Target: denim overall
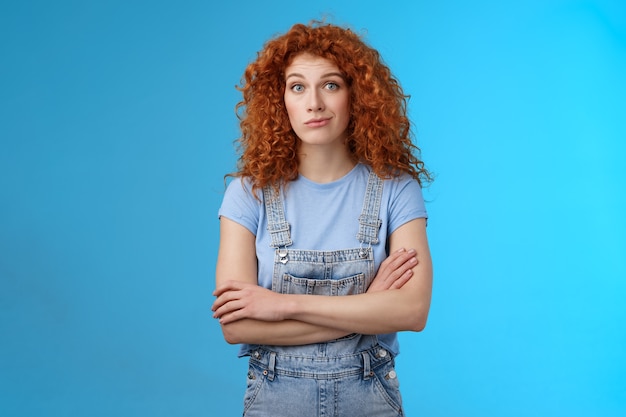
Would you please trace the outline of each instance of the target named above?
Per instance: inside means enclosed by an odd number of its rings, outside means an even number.
[[[392,354],[380,346],[375,335],[352,334],[341,338],[322,343],[294,346],[254,346],[250,354],[247,390],[244,399],[244,416],[249,417],[346,417],[369,416],[394,417],[403,416],[400,393]],[[289,225],[286,220],[281,196],[270,186],[263,190],[272,247],[276,247],[272,290],[280,293],[337,296],[364,293],[375,276],[375,267],[371,245],[377,243],[380,224],[379,213],[383,184],[382,180],[372,172],[369,177],[362,212],[359,218],[358,248],[330,251],[296,250],[287,248],[292,245]]]

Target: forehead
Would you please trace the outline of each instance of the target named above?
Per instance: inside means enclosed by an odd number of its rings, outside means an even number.
[[[325,58],[315,55],[307,53],[302,53],[295,56],[285,70],[285,75],[288,76],[291,74],[296,73],[303,76],[306,73],[310,74],[323,73],[337,73],[342,74],[342,73],[335,63]]]

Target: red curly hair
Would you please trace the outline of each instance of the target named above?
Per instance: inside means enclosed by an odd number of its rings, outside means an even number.
[[[418,156],[420,149],[411,141],[410,122],[407,116],[406,96],[389,69],[382,61],[378,52],[369,46],[353,31],[335,25],[314,22],[309,25],[296,24],[286,33],[267,42],[254,61],[246,69],[239,89],[243,95],[243,100],[236,105],[236,112],[240,122],[241,136],[237,141],[241,153],[238,163],[238,170],[233,176],[249,177],[255,190],[270,184],[277,185],[297,178],[299,161],[297,156],[298,138],[292,129],[284,103],[285,81],[285,70],[297,54],[307,53],[324,58],[334,63],[344,75],[350,90],[351,113],[348,128],[347,146],[354,161],[366,163],[382,178],[390,178],[406,172],[421,184],[432,179]]]

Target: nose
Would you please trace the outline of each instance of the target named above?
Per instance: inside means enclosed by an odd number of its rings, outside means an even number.
[[[318,112],[324,110],[324,107],[323,100],[320,93],[316,90],[314,90],[309,92],[309,95],[307,105],[307,111],[310,112]]]

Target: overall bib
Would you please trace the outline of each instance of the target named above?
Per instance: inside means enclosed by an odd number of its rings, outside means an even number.
[[[243,415],[247,417],[394,417],[403,416],[400,393],[392,354],[378,344],[377,337],[373,335],[352,334],[338,339],[322,343],[294,346],[254,346],[251,352]],[[281,196],[270,186],[263,190],[272,247],[276,247],[272,290],[280,293],[337,296],[364,293],[376,274],[371,244],[377,244],[380,225],[379,212],[383,183],[373,172],[369,176],[362,212],[359,218],[358,248],[330,251],[296,250],[287,248],[292,245],[289,225],[286,220]]]

